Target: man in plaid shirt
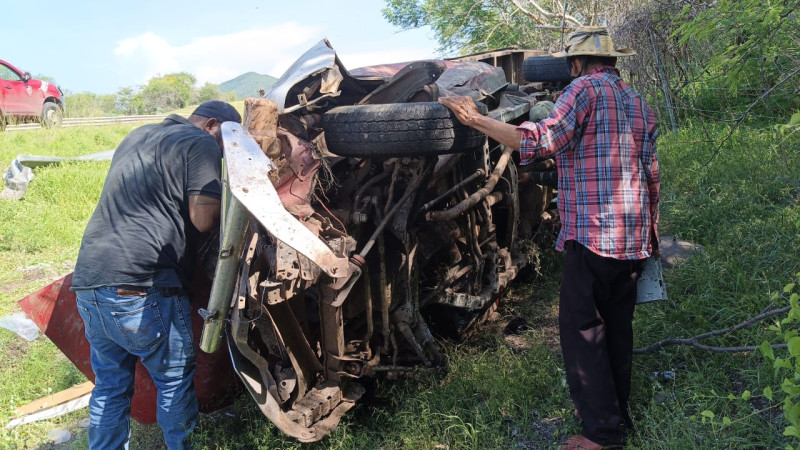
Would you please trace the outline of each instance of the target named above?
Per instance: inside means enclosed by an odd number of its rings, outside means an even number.
[[[566,57],[575,80],[562,92],[551,115],[539,122],[526,122],[519,126],[503,123],[481,115],[469,97],[442,97],[440,102],[450,108],[461,122],[485,133],[500,143],[519,151],[521,164],[527,164],[538,158],[555,157],[558,170],[559,211],[562,225],[556,246],[558,250],[567,250],[562,276],[559,321],[561,343],[571,397],[576,407],[575,415],[582,420],[582,434],[568,438],[560,449],[589,449],[624,445],[626,428],[633,427],[628,411],[633,343],[632,321],[638,282],[647,257],[657,252],[657,232],[659,193],[659,175],[656,145],[658,133],[654,113],[644,99],[621,79],[616,68],[616,58],[636,54],[632,49],[615,49],[605,28],[586,26],[569,35],[566,50],[553,56]]]

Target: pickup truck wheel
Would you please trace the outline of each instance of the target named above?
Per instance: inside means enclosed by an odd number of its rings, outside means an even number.
[[[572,81],[571,70],[566,58],[557,58],[550,55],[541,55],[539,56],[533,56],[526,58],[523,62],[523,75],[524,79],[530,82],[567,82]]]
[[[434,155],[458,152],[467,149],[481,146],[485,141],[485,135],[474,129],[461,124],[446,107],[436,102],[343,106],[332,109],[324,115],[323,125],[327,147],[333,153],[341,156],[354,157],[389,157]],[[482,113],[486,114],[486,106],[477,102]]]
[[[49,128],[53,127],[57,127],[61,126],[63,118],[63,114],[60,108],[56,103],[50,102],[46,102],[43,107],[42,118],[42,123],[43,127]]]

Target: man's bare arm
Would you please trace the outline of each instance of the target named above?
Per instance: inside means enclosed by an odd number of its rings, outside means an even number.
[[[205,232],[209,231],[218,223],[220,214],[220,200],[216,198],[200,195],[189,195],[189,209],[190,219],[193,225],[201,232]]]
[[[460,122],[465,125],[476,129],[482,132],[498,142],[514,150],[520,150],[521,133],[515,125],[504,123],[483,115],[479,111],[472,98],[465,96],[450,96],[439,98],[439,102],[449,108]]]

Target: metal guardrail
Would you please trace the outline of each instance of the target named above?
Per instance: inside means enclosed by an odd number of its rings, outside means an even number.
[[[167,117],[167,115],[133,115],[129,116],[90,117],[84,118],[64,118],[61,127],[95,126],[119,123],[144,122],[151,122],[160,121]],[[42,128],[39,122],[30,123],[7,125],[6,130],[10,131],[32,129],[38,129]]]

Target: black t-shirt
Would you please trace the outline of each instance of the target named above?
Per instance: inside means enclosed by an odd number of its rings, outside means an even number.
[[[221,198],[220,174],[221,153],[215,138],[180,116],[170,115],[163,122],[138,128],[125,137],[116,150],[97,206],[84,233],[72,282],[72,289],[88,289],[104,286],[125,285],[189,288],[188,279],[193,270],[197,232],[189,217],[188,199],[190,194]]]

